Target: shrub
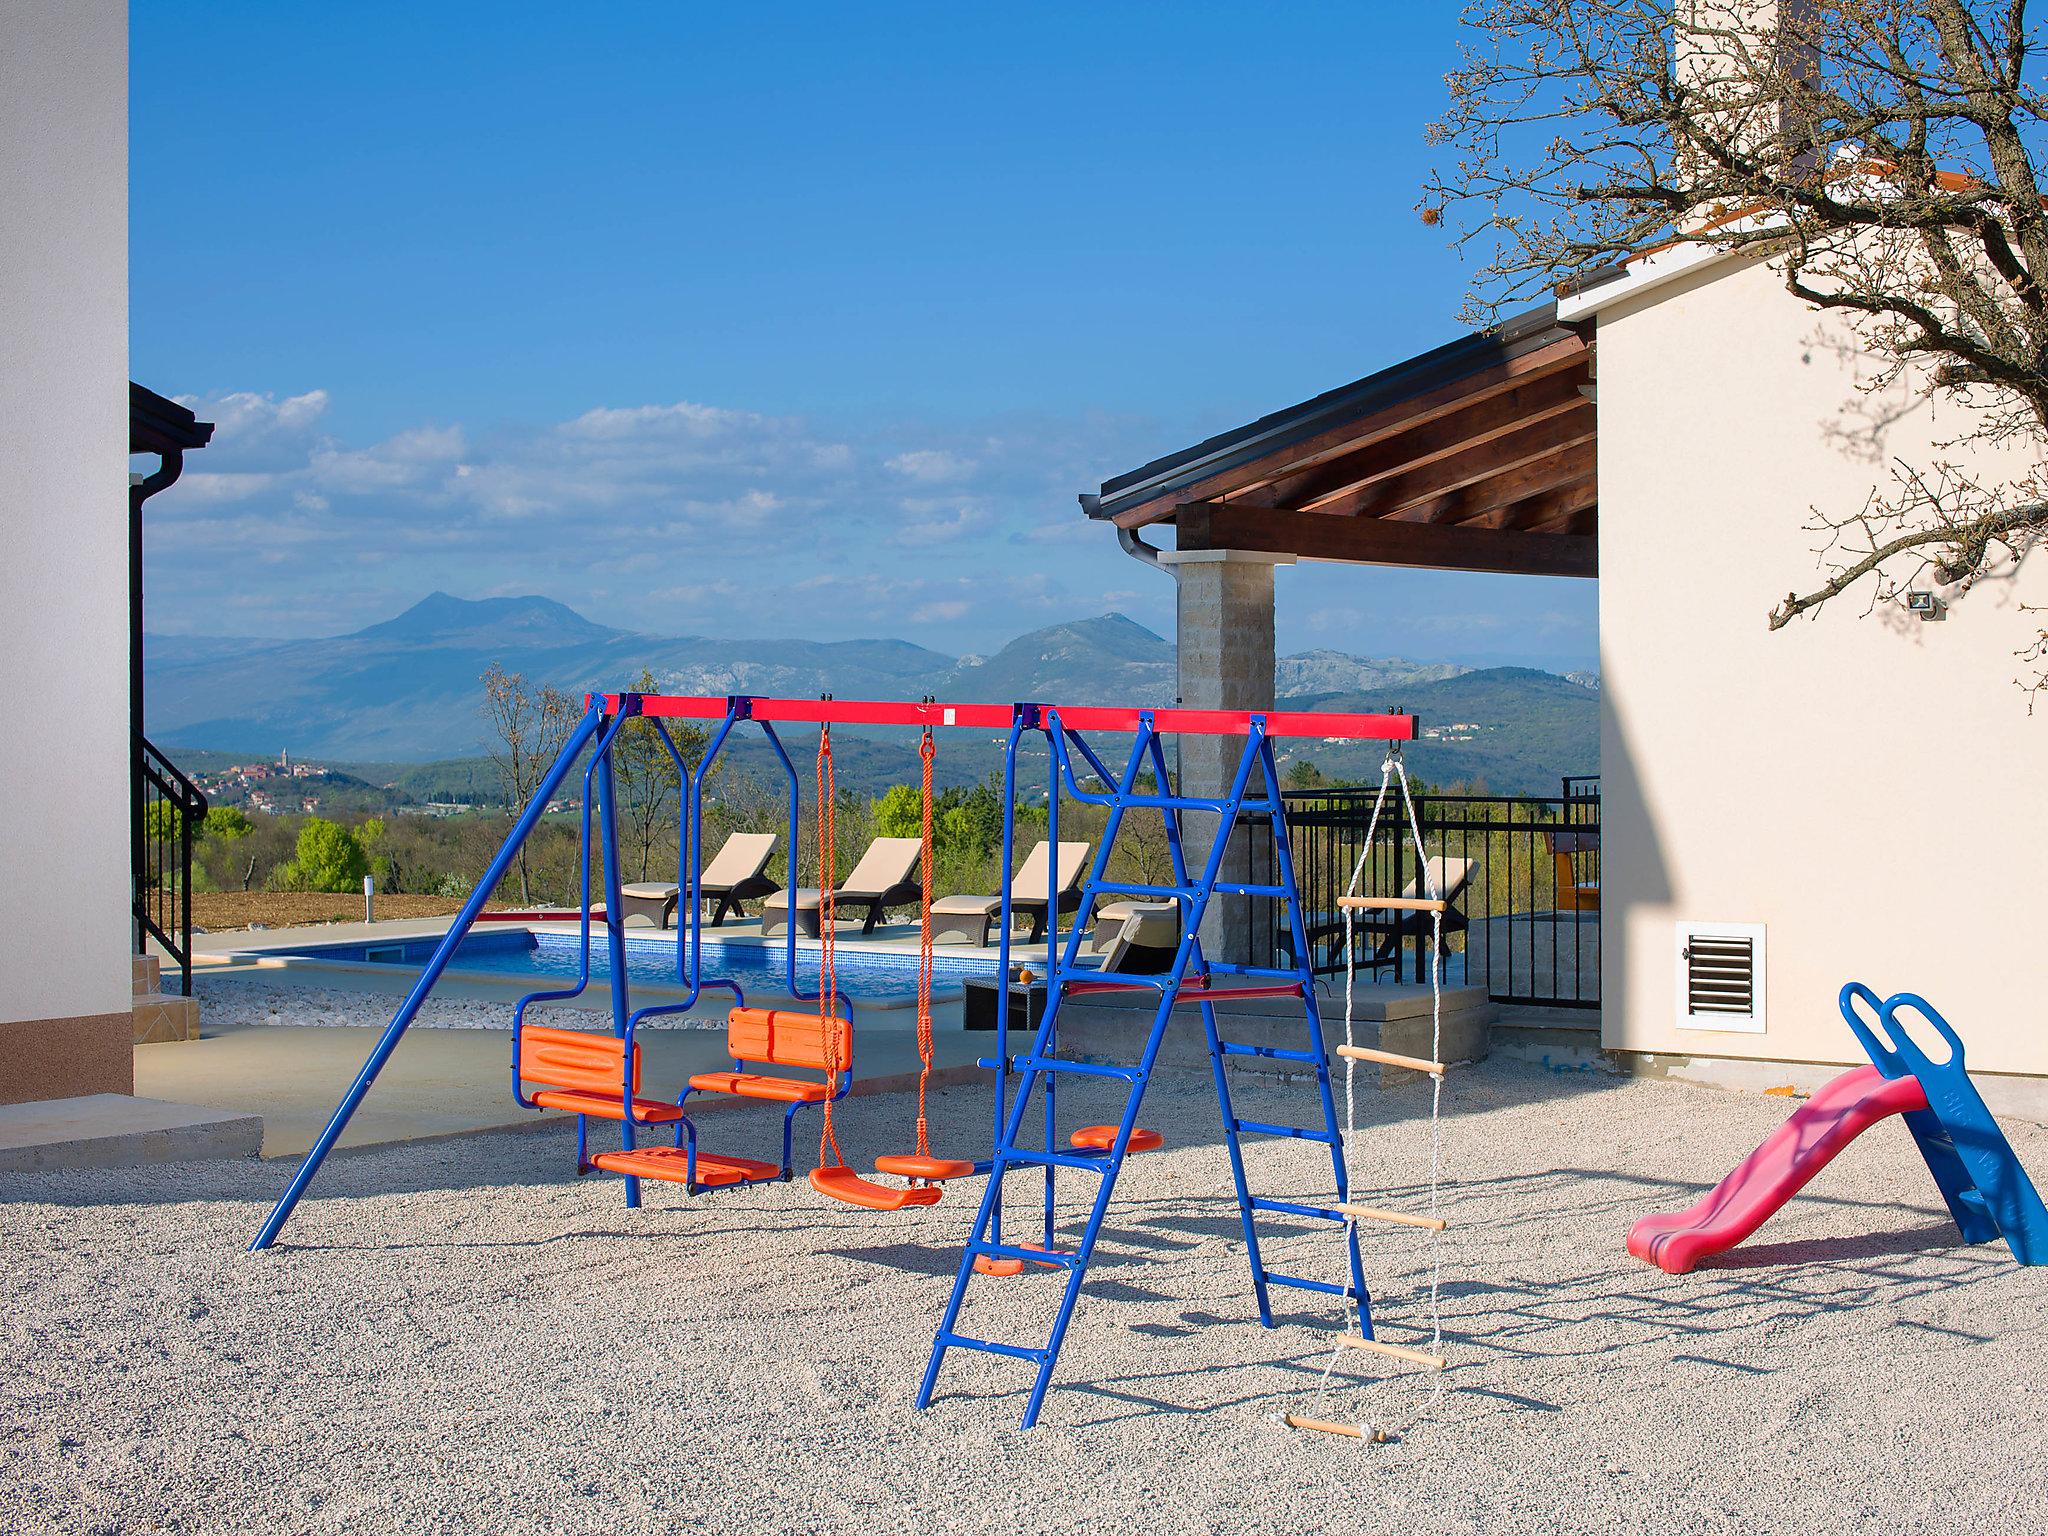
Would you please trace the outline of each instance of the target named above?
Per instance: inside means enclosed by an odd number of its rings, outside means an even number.
[[[323,817],[309,817],[299,831],[294,858],[277,871],[277,883],[285,890],[332,892],[345,892],[359,889],[370,868],[363,846],[351,830]]]

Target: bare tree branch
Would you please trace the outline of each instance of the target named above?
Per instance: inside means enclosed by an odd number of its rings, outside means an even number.
[[[1848,325],[1874,368],[1863,388],[1951,397],[1969,425],[1945,453],[1997,448],[2037,465],[2048,461],[2048,214],[2038,160],[2048,141],[2048,116],[2027,0],[1471,0],[1462,63],[1449,77],[1450,107],[1430,135],[1445,159],[1426,187],[1421,211],[1482,264],[1467,316],[1481,323],[1585,273],[1678,241],[1745,255],[1772,265],[1791,295]],[[1929,464],[1901,466],[1895,494],[1859,509],[1819,510],[1832,563],[1824,582],[1771,611],[1772,630],[1867,583],[1886,602],[1901,587],[1886,568],[1901,561],[1964,585],[2048,534],[2048,501],[2037,475],[2000,487]]]

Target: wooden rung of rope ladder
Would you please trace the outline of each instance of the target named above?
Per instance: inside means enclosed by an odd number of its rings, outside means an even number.
[[[1286,1424],[1293,1428],[1381,1443],[1387,1438],[1384,1432],[1364,1425],[1344,1423],[1290,1413],[1283,1416]]]
[[[1447,1226],[1446,1220],[1439,1217],[1414,1215],[1350,1203],[1339,1203],[1333,1208],[1340,1213],[1355,1218],[1375,1220],[1421,1228],[1436,1232],[1442,1232]]]
[[[1335,1048],[1339,1055],[1350,1059],[1368,1061],[1443,1077],[1447,1069],[1444,1063],[1361,1046],[1339,1045]]]
[[[1428,898],[1341,896],[1336,903],[1340,909],[1430,912],[1446,912],[1450,910],[1450,902],[1444,899]]]
[[[1338,1341],[1338,1347],[1379,1353],[1427,1368],[1433,1371],[1441,1371],[1447,1368],[1447,1361],[1442,1357],[1409,1347],[1348,1334]]]

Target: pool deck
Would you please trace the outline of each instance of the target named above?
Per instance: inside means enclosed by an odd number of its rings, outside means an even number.
[[[380,1034],[374,1027],[212,1026],[202,1008],[200,1040],[136,1047],[136,1094],[197,1106],[262,1116],[264,1158],[301,1157],[311,1146]],[[419,1028],[407,1032],[338,1144],[357,1149],[495,1130],[530,1130],[568,1117],[519,1108],[509,1091],[510,1029]],[[446,917],[225,932],[195,936],[195,972],[206,983],[243,978],[280,986],[330,987],[402,997],[417,975],[407,967],[336,962],[268,952],[436,936],[449,928]],[[854,1097],[913,1090],[919,1074],[914,1009],[893,998],[881,1003],[857,1001]],[[729,1067],[722,1030],[659,1029],[646,1035],[644,1089],[672,1099],[692,1074]],[[976,1059],[993,1051],[993,1035],[960,1030],[957,1000],[938,1006],[932,1081],[944,1084],[987,1080]],[[533,979],[480,972],[451,972],[434,995],[506,1003],[532,988]],[[749,1150],[779,1134],[779,1108],[712,1099],[698,1101],[709,1118],[750,1112],[763,1126],[744,1135]],[[869,940],[842,926],[840,943],[916,953],[917,928],[908,923],[882,926]],[[759,940],[758,922],[738,921],[705,930],[707,937]],[[610,1009],[609,988],[597,981],[573,1005],[596,1013]],[[563,924],[478,924],[478,933],[520,928],[576,932],[573,914]],[[986,958],[993,969],[998,951],[947,944],[944,956]],[[1019,945],[1012,963],[1027,964],[1043,950]],[[634,937],[654,937],[662,930],[632,918]],[[667,989],[635,986],[635,996],[659,1001]]]
[[[300,1157],[310,1148],[381,1033],[375,1026],[224,1023],[201,1008],[201,1038],[135,1048],[137,1095],[262,1118],[264,1158]],[[421,1027],[409,1030],[340,1140],[343,1149],[362,1149],[487,1131],[529,1131],[568,1117],[519,1108],[509,1092],[509,1028]],[[387,997],[393,1010],[417,977],[409,967],[328,961],[267,951],[434,936],[447,930],[446,917],[210,934],[197,938],[194,968],[204,990],[245,980],[283,989],[333,989]],[[856,1003],[855,1097],[913,1091],[918,1079],[914,1008],[892,1000]],[[1154,1001],[1147,993],[1065,1003],[1070,1054],[1124,1060]],[[645,1090],[672,1099],[692,1074],[727,1068],[722,1029],[658,1028],[645,1033]],[[986,1084],[990,1075],[975,1062],[994,1051],[994,1035],[962,1030],[957,997],[935,1006],[934,1084]],[[505,1006],[532,987],[532,979],[480,972],[450,972],[433,995]],[[717,1125],[710,1144],[724,1144],[723,1117],[738,1112],[761,1122],[737,1133],[750,1153],[779,1135],[779,1115],[763,1105],[714,1099],[694,1101]],[[1222,1010],[1246,1023],[1258,1019],[1285,1027],[1299,1017],[1298,1005],[1279,1000],[1248,1000]],[[916,927],[899,923],[859,942],[915,954]],[[609,991],[600,981],[567,1006],[599,1013],[609,1010]],[[707,934],[757,940],[758,924],[734,922]],[[1168,1059],[1202,1051],[1198,1039],[1177,1031]],[[1017,945],[1011,962],[1042,968],[1043,948]],[[943,954],[985,956],[993,967],[997,952],[949,944]],[[1375,987],[1381,997],[1426,995],[1426,987]],[[659,1001],[662,989],[635,986],[635,999]],[[658,931],[635,923],[636,935]]]

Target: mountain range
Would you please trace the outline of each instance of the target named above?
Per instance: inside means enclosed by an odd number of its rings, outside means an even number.
[[[574,695],[631,682],[647,670],[660,690],[672,693],[915,698],[1169,704],[1176,690],[1172,643],[1119,613],[1050,626],[1021,635],[991,655],[954,657],[900,640],[817,641],[653,636],[598,625],[561,603],[538,596],[466,600],[437,592],[392,619],[338,637],[296,640],[152,635],[145,643],[148,731],[160,747],[393,763],[471,756],[486,747],[479,677],[491,663]],[[1591,771],[1597,756],[1597,692],[1548,673],[1315,650],[1279,660],[1275,691],[1292,707],[1336,709],[1408,707],[1434,722],[1470,726],[1459,738],[1433,737],[1416,747],[1416,768],[1438,783],[1482,773],[1496,790],[1553,784],[1558,773]],[[1349,750],[1318,747],[1312,755],[1326,771],[1348,770]]]

